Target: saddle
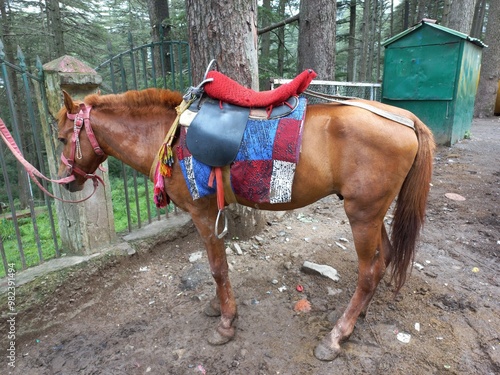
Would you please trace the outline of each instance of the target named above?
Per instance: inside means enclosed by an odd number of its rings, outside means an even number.
[[[186,137],[186,144],[192,155],[201,162],[214,167],[228,166],[235,158],[239,149],[247,122],[249,118],[272,119],[285,116],[292,112],[298,105],[298,95],[303,92],[317,75],[314,71],[309,69],[304,71],[289,83],[281,86],[274,90],[259,92],[246,88],[218,71],[208,71],[205,77],[203,89],[206,94],[194,101],[188,109],[180,116],[180,124],[189,127]]]
[[[224,214],[224,229],[219,233],[219,222],[224,209],[224,202],[232,203],[236,201],[230,185],[227,169],[225,179],[222,168],[230,165],[236,157],[240,148],[247,123],[251,115],[258,117],[265,113],[264,119],[282,117],[293,111],[299,104],[298,95],[306,89],[316,74],[313,70],[306,70],[289,83],[281,86],[277,89],[263,92],[259,92],[246,88],[223,74],[216,71],[207,71],[204,81],[197,88],[191,88],[184,97],[186,103],[195,98],[188,109],[183,112],[179,118],[179,124],[190,127],[186,134],[186,145],[193,158],[213,168],[208,181],[211,188],[216,181],[218,213],[214,231],[218,238],[222,238],[227,232],[227,218]],[[229,189],[224,189],[224,185],[229,185]]]
[[[235,158],[239,150],[247,123],[249,119],[269,120],[286,116],[296,109],[299,102],[298,97],[294,96],[290,97],[281,105],[271,108],[250,108],[238,106],[204,96],[196,101],[181,115],[180,124],[189,127],[186,137],[186,145],[193,156],[203,163],[213,167],[222,167],[230,164]]]
[[[211,97],[234,105],[251,108],[275,106],[279,105],[286,101],[290,96],[297,96],[307,89],[310,83],[317,75],[313,70],[309,69],[304,71],[294,78],[291,82],[284,84],[273,90],[258,92],[243,86],[220,72],[213,70],[206,73],[206,80],[212,80],[204,85],[204,89],[206,94]]]

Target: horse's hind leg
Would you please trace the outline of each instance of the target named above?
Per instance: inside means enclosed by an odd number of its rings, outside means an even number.
[[[354,241],[358,258],[358,280],[356,289],[346,309],[335,325],[331,332],[327,335],[315,349],[314,354],[318,359],[328,361],[335,359],[341,353],[340,344],[348,339],[352,332],[358,317],[365,313],[374,294],[377,286],[384,274],[386,266],[386,252],[389,250],[384,242],[382,226],[383,226],[383,217],[379,213],[372,215],[360,211],[356,212],[353,204],[346,202],[346,212],[349,218],[353,234]]]
[[[213,198],[206,208],[189,210],[193,221],[204,243],[206,248],[212,275],[216,283],[216,299],[212,300],[209,305],[205,310],[206,314],[212,316],[220,316],[220,322],[214,333],[207,339],[211,344],[220,345],[229,341],[234,337],[235,331],[233,324],[237,314],[237,310],[236,303],[228,275],[228,267],[223,239],[218,239],[214,232],[217,213],[217,206]]]

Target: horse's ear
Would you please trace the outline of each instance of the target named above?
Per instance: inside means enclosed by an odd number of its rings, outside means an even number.
[[[75,113],[75,111],[77,112],[78,107],[73,101],[73,100],[69,94],[64,90],[62,90],[64,99],[64,105],[68,113]]]

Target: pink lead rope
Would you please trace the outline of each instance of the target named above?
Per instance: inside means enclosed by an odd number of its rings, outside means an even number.
[[[95,192],[100,181],[104,185],[102,178],[94,174],[87,174],[69,164],[68,159],[61,155],[63,162],[69,167],[71,167],[70,171],[78,173],[89,179],[93,179],[94,191],[89,196],[80,200],[65,200],[54,195],[47,190],[43,186],[37,178],[41,178],[47,181],[59,184],[66,184],[75,180],[74,174],[64,178],[56,180],[46,177],[25,159],[22,154],[2,119],[0,117],[0,135],[17,160],[22,164],[30,177],[35,183],[44,193],[53,198],[66,203],[79,203],[88,200]],[[87,134],[93,134],[89,124],[87,127],[88,120],[85,123]],[[103,154],[94,137],[95,145],[91,139],[92,147],[96,150],[96,144],[99,151]],[[75,154],[74,150],[71,154]],[[76,131],[74,136],[77,136]],[[88,118],[88,111],[87,113],[87,120]]]

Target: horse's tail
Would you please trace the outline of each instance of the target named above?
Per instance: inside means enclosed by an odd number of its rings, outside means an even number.
[[[416,243],[424,222],[426,206],[429,192],[433,166],[433,155],[435,147],[434,139],[431,130],[421,121],[415,117],[415,125],[418,142],[418,150],[413,164],[403,183],[397,199],[392,226],[391,238],[392,246],[390,261],[392,265],[391,274],[391,281],[394,281],[397,293],[404,284],[406,280],[408,268],[412,265],[414,260]]]

